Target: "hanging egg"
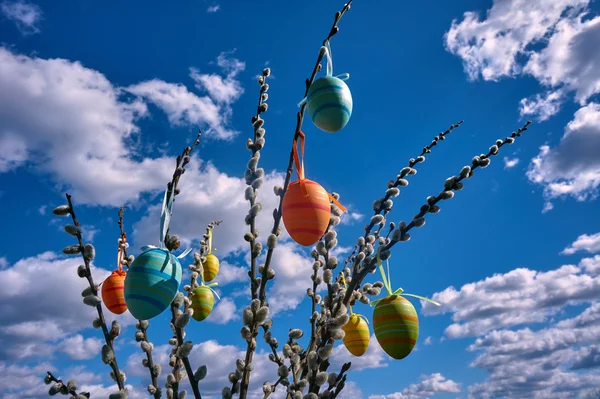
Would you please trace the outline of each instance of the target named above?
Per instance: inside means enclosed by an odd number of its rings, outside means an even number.
[[[363,318],[353,314],[350,318],[347,324],[344,325],[342,329],[345,333],[343,340],[345,346],[351,354],[358,357],[363,355],[367,350],[370,339],[370,334],[368,326],[366,322]]]
[[[214,306],[214,297],[212,292],[210,288],[205,286],[199,286],[193,290],[192,302],[191,306],[194,312],[192,316],[196,321],[201,321],[207,318],[211,312]]]
[[[323,131],[333,133],[341,130],[348,122],[352,113],[353,103],[351,93],[345,82],[338,78],[333,76],[326,76],[315,80],[308,90],[307,97],[308,112],[309,116],[315,125]]]
[[[127,310],[127,306],[125,300],[124,287],[124,283],[126,272],[115,270],[102,284],[101,294],[102,296],[102,301],[110,312],[117,314],[122,314]]]
[[[210,253],[205,256],[207,260],[202,264],[203,268],[203,277],[205,282],[209,282],[213,280],[217,275],[219,271],[219,261],[217,257],[211,253]]]
[[[307,179],[303,179],[290,183],[287,191],[284,196],[282,204],[282,215],[284,224],[287,231],[293,240],[299,244],[305,246],[310,246],[314,244],[323,236],[329,223],[331,210],[328,193],[322,186],[315,182]]]
[[[125,301],[130,312],[137,320],[149,320],[163,312],[169,305],[174,298],[180,286],[182,275],[182,268],[178,259],[167,251],[155,248],[144,252],[133,261],[127,273],[124,286],[125,292]]]
[[[402,359],[409,355],[413,349],[417,341],[419,332],[418,317],[415,309],[411,302],[401,296],[396,295],[392,295],[380,300],[375,307],[373,317],[373,324],[375,333],[377,340],[385,352],[394,359]]]

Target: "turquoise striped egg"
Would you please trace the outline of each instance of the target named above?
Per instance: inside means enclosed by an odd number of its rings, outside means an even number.
[[[129,311],[137,320],[149,320],[163,312],[171,303],[179,289],[182,277],[182,266],[176,257],[170,254],[165,250],[155,248],[144,252],[136,258],[129,268],[124,282],[125,300]]]
[[[326,76],[316,80],[310,87],[307,96],[308,114],[315,125],[323,131],[333,133],[341,130],[348,122],[352,113],[353,103],[351,93],[345,82],[340,79],[333,76]]]

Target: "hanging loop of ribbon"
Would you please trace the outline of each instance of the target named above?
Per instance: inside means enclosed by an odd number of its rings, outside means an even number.
[[[299,180],[305,180],[304,167],[304,162],[305,140],[305,134],[301,131],[300,131],[297,138],[294,139],[293,144],[293,155],[298,176]],[[298,141],[300,141],[301,152],[299,156],[298,149]]]
[[[212,233],[212,229],[210,229],[208,233],[209,237],[208,242],[208,254],[211,254],[212,252],[212,240],[213,236]]]
[[[218,294],[212,287],[218,286],[218,283],[216,282],[209,284],[205,284],[203,278],[201,281],[201,286],[203,287],[207,287],[220,301],[220,297]]]
[[[165,190],[165,193],[162,206],[161,213],[160,238],[160,248],[165,248],[165,244],[164,242],[167,230],[169,226],[171,217],[174,198],[174,189],[175,185],[171,183],[170,195],[169,193],[169,189]]]

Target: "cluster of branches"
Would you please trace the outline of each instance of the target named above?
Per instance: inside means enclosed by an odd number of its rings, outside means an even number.
[[[464,185],[465,180],[471,178],[477,168],[486,168],[504,145],[512,144],[529,127],[530,121],[506,138],[497,140],[486,152],[476,156],[454,176],[447,178],[440,193],[428,197],[409,222],[387,222],[401,188],[408,186],[408,179],[417,173],[416,167],[454,130],[461,126],[461,120],[439,134],[389,182],[383,196],[373,202],[373,215],[340,271],[334,274],[340,263],[332,253],[338,243],[335,227],[339,224],[342,211],[331,202],[331,217],[326,231],[310,254],[313,261],[312,286],[307,287],[307,296],[311,299],[310,334],[306,348],[300,344],[305,332],[298,328],[290,329],[282,347],[273,335],[267,295],[268,282],[275,278],[272,260],[282,228],[282,202],[292,177],[294,161],[293,149],[290,154],[283,187],[275,187],[275,195],[279,197],[279,205],[273,212],[273,226],[266,240],[265,263],[258,265],[259,256],[265,252],[256,227],[256,218],[263,208],[257,197],[266,172],[259,165],[260,155],[265,146],[265,131],[263,115],[267,110],[270,71],[267,67],[258,79],[260,88],[256,115],[252,117],[254,135],[246,142],[251,154],[244,177],[247,185],[244,198],[250,203],[246,221],[249,228],[244,237],[250,248],[249,282],[251,302],[243,311],[241,335],[246,344],[245,357],[237,359],[235,369],[229,375],[229,385],[222,389],[222,398],[228,399],[237,394],[243,399],[248,396],[258,335],[262,332],[262,336],[270,351],[269,360],[277,365],[277,373],[272,382],[264,382],[262,388],[265,399],[278,389],[285,389],[288,398],[336,398],[344,388],[351,363],[343,364],[338,372],[329,372],[334,345],[345,336],[342,328],[349,320],[348,307],[361,303],[369,305],[372,297],[380,294],[383,282],[363,283],[367,275],[375,271],[378,256],[383,260],[390,258],[395,245],[409,240],[411,229],[423,227],[428,214],[439,213],[441,201],[451,199]],[[185,340],[185,328],[193,313],[190,296],[195,287],[208,251],[209,234],[222,221],[214,221],[209,224],[190,268],[191,273],[190,284],[183,286],[187,296],[179,292],[171,304],[171,328],[174,334],[168,342],[173,346],[168,364],[173,368],[166,378],[166,398],[184,398],[188,392],[179,389],[180,382],[187,376],[195,398],[201,398],[199,383],[208,374],[205,364],[194,371],[188,358],[194,343]],[[83,293],[84,303],[97,308],[98,316],[93,325],[102,330],[106,343],[102,349],[102,359],[111,369],[111,374],[120,391],[110,398],[126,398],[125,375],[119,369],[112,345],[121,330],[116,320],[108,330],[103,314],[97,286],[92,279],[90,263],[95,253],[93,246],[83,243],[80,225],[75,216],[71,197],[67,194],[68,204],[54,209],[56,215],[71,215],[74,224],[64,229],[78,239],[78,244],[64,248],[66,254],[81,254],[85,263],[78,268],[78,275],[88,280],[90,286]],[[162,369],[152,358],[153,345],[147,340],[148,321],[139,320],[135,336],[146,356],[142,365],[150,370],[151,383],[147,389],[157,399],[164,393],[157,382]],[[339,31],[339,22],[351,8],[351,0],[335,15],[333,24],[320,50],[313,70],[306,82],[305,96],[320,70],[327,44]],[[179,156],[173,177],[167,186],[167,194],[174,187],[174,195],[180,195],[178,183],[191,159],[190,154],[199,142],[200,132],[194,143]],[[65,384],[49,372],[45,380],[51,386],[49,394],[62,393],[77,398],[90,397],[85,393],[77,394],[74,380]],[[298,113],[292,143],[300,137],[307,104],[303,103]],[[168,250],[177,250],[180,245],[179,238],[167,229],[164,240]],[[119,214],[120,248],[126,251],[122,208]],[[134,259],[125,252],[124,265],[129,266]]]

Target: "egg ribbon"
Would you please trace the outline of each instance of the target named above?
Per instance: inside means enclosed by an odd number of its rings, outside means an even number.
[[[208,250],[208,254],[212,254],[212,241],[213,237],[212,233],[212,229],[210,229],[208,233],[209,237]]]
[[[203,278],[201,278],[201,284],[200,286],[206,287],[216,296],[218,300],[220,300],[220,296],[217,293],[212,287],[214,287],[218,285],[218,283],[216,282],[209,284],[205,284]]]
[[[365,316],[361,314],[355,313],[353,311],[352,306],[348,305],[350,316],[356,315],[357,317],[362,318],[368,325],[369,323],[368,318]],[[343,272],[341,272],[340,275],[343,286],[346,290],[347,286],[346,281],[344,277]]]
[[[98,287],[102,286],[103,283],[111,276],[115,274],[119,275],[120,276],[125,276],[127,272],[123,270],[123,264],[122,262],[124,258],[124,249],[120,247],[122,244],[126,244],[126,235],[124,232],[121,236],[122,240],[119,244],[117,258],[117,269],[112,272],[110,276],[109,276],[99,284],[98,283]]]
[[[170,196],[169,193],[169,189],[165,190],[165,194],[161,211],[160,240],[159,248],[153,245],[147,245],[142,247],[141,250],[143,253],[152,249],[158,249],[164,252],[169,254],[171,261],[174,261],[174,258],[181,259],[191,252],[193,248],[187,248],[184,252],[177,256],[173,255],[166,247],[164,242],[167,230],[169,226],[172,213],[173,204],[174,200],[174,194],[175,184],[171,184]]]
[[[382,249],[381,245],[378,249],[376,258],[382,278],[384,286],[388,294],[388,297],[393,295],[404,296],[409,296],[417,298],[433,304],[437,306],[441,306],[439,303],[428,298],[413,294],[405,293],[401,287],[392,292],[391,281],[391,276],[389,266],[389,260],[386,259],[387,273],[387,277],[380,257],[381,247]],[[370,302],[371,306],[375,306],[381,299]]]
[[[306,189],[305,182],[304,164],[303,160],[304,156],[305,140],[305,134],[300,131],[297,138],[294,139],[293,144],[293,155],[300,184],[303,193],[306,198],[308,194]],[[329,199],[344,212],[347,213],[347,209],[343,206],[341,204],[337,199],[327,192]],[[301,153],[301,160],[297,148],[298,138],[300,139]]]
[[[325,49],[325,56],[327,61],[326,70],[326,76],[333,76],[333,68],[332,55],[330,42],[331,41],[327,40],[324,45]],[[344,81],[348,80],[350,77],[349,73],[343,73],[334,77]],[[307,100],[307,96],[297,105],[302,106]]]

